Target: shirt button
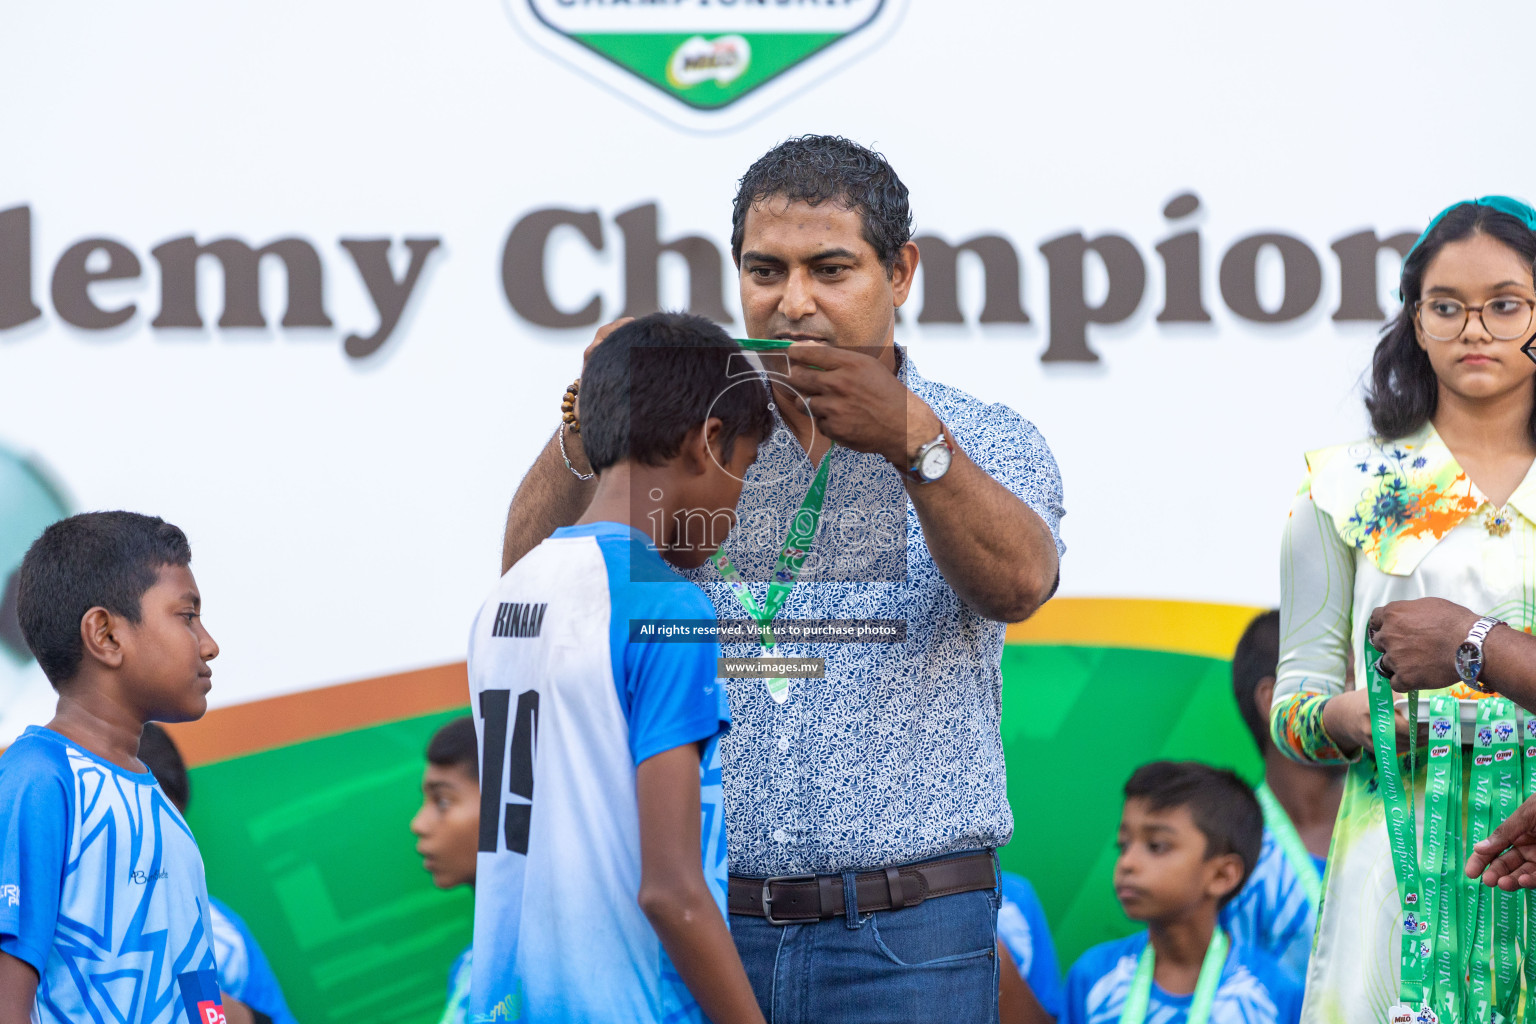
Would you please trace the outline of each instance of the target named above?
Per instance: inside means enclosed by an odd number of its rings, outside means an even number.
[[[787,752],[789,748],[790,744],[787,737],[780,737],[777,743],[778,749],[781,752]]]
[[[779,843],[787,843],[789,838],[786,832],[781,828],[774,830],[773,839]]]

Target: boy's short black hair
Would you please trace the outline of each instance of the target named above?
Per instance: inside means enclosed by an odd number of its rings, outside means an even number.
[[[434,733],[427,747],[426,758],[430,765],[445,768],[458,767],[478,781],[478,744],[473,719],[468,715],[448,721]]]
[[[1123,789],[1126,800],[1143,799],[1153,811],[1165,811],[1180,807],[1187,808],[1195,825],[1206,838],[1205,860],[1235,852],[1243,862],[1243,875],[1238,884],[1219,901],[1222,906],[1241,890],[1254,869],[1262,848],[1263,826],[1262,811],[1251,788],[1232,771],[1194,762],[1157,761],[1142,766],[1133,773]]]
[[[598,473],[625,459],[656,466],[677,455],[687,434],[713,416],[722,421],[721,439],[727,460],[737,437],[758,445],[773,429],[768,388],[759,375],[731,376],[751,369],[740,348],[719,326],[702,317],[683,313],[661,312],[642,317],[616,330],[594,350],[583,372],[580,393],[581,439],[592,468]]]
[[[1279,610],[1269,610],[1258,615],[1248,625],[1239,641],[1233,656],[1232,667],[1233,690],[1240,715],[1253,737],[1261,755],[1267,753],[1271,744],[1269,725],[1266,716],[1260,713],[1254,695],[1255,688],[1262,679],[1275,676],[1277,671],[1279,636]]]
[[[828,202],[859,212],[863,236],[889,273],[912,234],[912,218],[908,190],[883,155],[840,136],[809,135],[786,140],[758,158],[741,179],[734,201],[731,245],[733,260],[740,263],[747,213],[755,205],[773,197],[815,206]]]
[[[81,619],[90,608],[99,606],[136,624],[140,621],[142,595],[155,584],[161,566],[188,566],[191,556],[185,533],[160,518],[123,511],[82,513],[50,524],[28,550],[18,571],[17,612],[24,640],[55,689],[72,679],[80,668],[84,652],[81,631]]]
[[[190,784],[186,765],[178,749],[165,729],[157,723],[149,722],[144,726],[139,745],[139,758],[154,776],[167,797],[183,814],[186,810],[190,799]]]

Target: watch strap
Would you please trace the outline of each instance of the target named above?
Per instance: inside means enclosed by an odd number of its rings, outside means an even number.
[[[1483,616],[1471,627],[1463,645],[1471,645],[1477,650],[1478,670],[1471,683],[1479,692],[1492,693],[1483,682],[1484,655],[1483,648],[1486,638],[1493,628],[1506,623],[1492,616]]]

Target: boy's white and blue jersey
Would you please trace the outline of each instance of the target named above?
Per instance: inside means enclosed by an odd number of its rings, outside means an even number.
[[[471,699],[482,755],[482,798],[469,1021],[473,1022],[696,1022],[704,1019],[637,903],[641,872],[635,768],[649,757],[680,746],[701,742],[702,870],[725,917],[726,853],[718,744],[729,723],[724,687],[716,681],[718,644],[632,642],[631,624],[655,619],[715,619],[714,608],[702,592],[673,573],[643,535],[625,525],[607,522],[560,529],[507,571],[477,616],[468,649]]]
[[[1293,866],[1270,829],[1265,827],[1260,857],[1242,890],[1222,910],[1219,920],[1233,941],[1263,950],[1299,983],[1304,983],[1317,917],[1317,907],[1312,904]],[[1323,858],[1311,857],[1321,879],[1326,865]]]
[[[0,950],[29,963],[40,975],[32,1021],[105,1024],[210,1024],[222,1020],[203,864],[191,831],[150,773],[133,773],[111,764],[47,728],[30,727],[0,758]]]
[[[1014,873],[1000,872],[1000,889],[1002,899],[997,918],[997,935],[1008,951],[1018,972],[1025,980],[1042,1009],[1052,1017],[1059,1017],[1062,997],[1059,963],[1043,908],[1031,884],[1027,879]]]
[[[1212,1005],[1209,1024],[1296,1024],[1300,1017],[1302,990],[1266,953],[1234,942],[1230,949]],[[1143,931],[1128,938],[1095,946],[1083,954],[1068,973],[1060,1024],[1118,1024],[1142,952],[1148,942],[1148,933]],[[1153,983],[1144,1024],[1185,1024],[1194,994],[1170,995]]]

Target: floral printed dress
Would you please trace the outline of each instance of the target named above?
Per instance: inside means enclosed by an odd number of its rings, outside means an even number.
[[[1322,727],[1321,710],[1326,698],[1344,691],[1348,652],[1362,665],[1370,612],[1387,602],[1430,596],[1444,598],[1529,631],[1536,620],[1536,464],[1501,510],[1493,506],[1467,477],[1431,425],[1411,436],[1388,442],[1364,441],[1307,453],[1308,474],[1293,502],[1282,545],[1281,649],[1271,720],[1272,733],[1281,751],[1302,762],[1340,765],[1346,761]],[[1351,763],[1328,857],[1323,900],[1306,981],[1302,1024],[1360,1024],[1383,1021],[1398,992],[1401,914],[1374,760],[1367,754]],[[1414,784],[1421,816],[1425,757],[1421,754]],[[1452,664],[1446,664],[1447,685],[1457,682]]]

